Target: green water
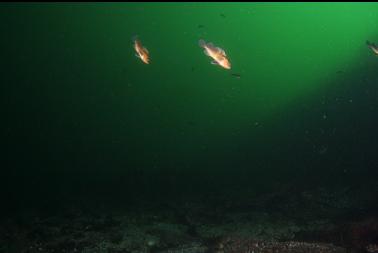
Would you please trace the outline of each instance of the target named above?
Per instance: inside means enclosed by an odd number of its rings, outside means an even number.
[[[218,184],[264,187],[282,180],[317,184],[350,182],[358,178],[359,183],[376,176],[375,167],[377,99],[377,77],[378,58],[367,48],[365,41],[378,41],[378,5],[374,3],[161,3],[23,4],[0,5],[1,58],[2,64],[1,86],[3,155],[4,184],[8,190],[18,184],[21,195],[29,189],[53,194],[70,189],[74,192],[80,188],[83,182],[100,184],[102,189],[118,185],[117,191],[134,180],[129,178],[136,173],[145,187],[156,188],[172,184],[177,191],[187,182],[189,191],[193,185],[202,183],[208,187],[221,188]],[[228,70],[212,64],[197,43],[200,38],[225,49],[233,68]],[[135,57],[132,42],[133,35],[137,35],[150,53],[151,63],[147,66]],[[240,74],[239,80],[230,74]]]

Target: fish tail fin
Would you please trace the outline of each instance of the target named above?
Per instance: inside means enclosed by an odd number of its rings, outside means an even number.
[[[133,37],[132,35],[132,40],[133,42],[137,40],[139,36],[138,35],[134,35]]]
[[[370,42],[367,40],[366,41],[366,45],[371,46],[375,46],[375,44]]]
[[[200,47],[204,47],[206,44],[206,42],[202,39],[201,38],[198,42],[198,43]]]

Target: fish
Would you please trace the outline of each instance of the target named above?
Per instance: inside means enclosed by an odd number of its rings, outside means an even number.
[[[226,69],[231,69],[231,64],[227,57],[227,56],[224,50],[218,47],[216,47],[212,44],[214,43],[207,43],[202,39],[200,39],[199,42],[199,46],[203,48],[204,50],[205,55],[210,56],[208,57],[212,58],[212,62],[211,63],[215,65],[218,65]]]
[[[372,43],[368,41],[366,41],[367,46],[373,51],[375,55],[378,55],[378,48],[375,43]]]
[[[204,28],[204,25],[198,25],[198,28]]]
[[[321,146],[319,150],[318,151],[319,156],[320,155],[324,155],[328,150],[328,147],[326,146]]]
[[[241,75],[236,73],[232,73],[231,75],[238,79],[242,78],[241,77]]]
[[[145,64],[149,64],[150,62],[149,52],[142,44],[138,37],[139,36],[134,36],[133,39],[133,43],[134,49],[136,53],[135,55],[136,57],[141,59]]]
[[[226,18],[226,15],[222,13],[220,15],[222,18]]]

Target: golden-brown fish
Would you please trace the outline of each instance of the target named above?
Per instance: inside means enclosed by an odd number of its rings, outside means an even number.
[[[203,39],[199,40],[199,46],[203,48],[204,48],[204,53],[208,56],[212,58],[214,60],[210,63],[218,65],[226,69],[231,69],[231,64],[227,57],[227,56],[224,50],[218,47],[216,47],[211,43],[206,43]]]
[[[135,36],[133,38],[134,48],[136,52],[136,57],[140,58],[145,64],[149,64],[150,59],[149,58],[149,51],[143,46],[141,42],[138,38],[139,37]]]

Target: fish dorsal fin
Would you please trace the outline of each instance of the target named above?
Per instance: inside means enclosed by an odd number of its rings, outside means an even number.
[[[225,51],[221,48],[217,47],[217,48],[219,51],[219,53],[220,51],[222,55],[225,56],[226,56],[226,55]]]

